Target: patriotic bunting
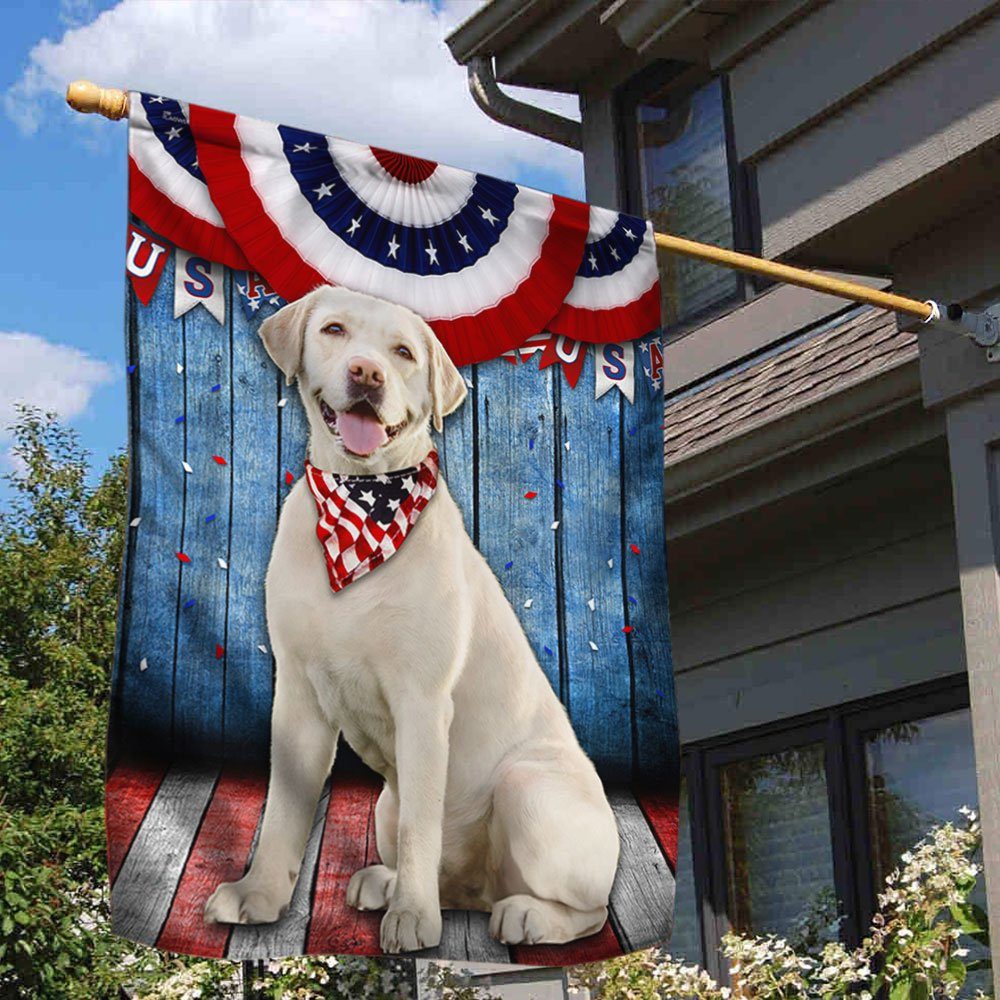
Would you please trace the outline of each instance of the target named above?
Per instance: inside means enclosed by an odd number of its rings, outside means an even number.
[[[631,404],[634,397],[634,355],[632,342],[601,344],[597,349],[595,372],[595,398],[599,399],[612,387],[618,388]]]
[[[174,314],[175,319],[185,314],[198,305],[202,305],[220,324],[225,320],[225,304],[222,269],[221,265],[178,248],[175,258]]]
[[[144,305],[148,305],[157,287],[167,260],[167,256],[170,245],[131,225],[127,228],[128,238],[126,257],[126,271],[136,295]]]

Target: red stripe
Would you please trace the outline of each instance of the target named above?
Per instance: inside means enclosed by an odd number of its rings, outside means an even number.
[[[106,779],[105,792],[105,817],[109,879],[114,883],[134,838],[153,800],[166,772],[166,764],[132,760],[120,762]]]
[[[241,250],[223,227],[213,225],[192,215],[161,192],[142,172],[134,160],[129,157],[129,209],[158,233],[184,249],[213,261],[238,269],[245,269],[249,266]]]
[[[203,918],[205,903],[220,883],[238,880],[245,872],[255,831],[263,809],[267,787],[267,775],[228,768],[221,776],[197,834],[180,880],[168,917],[157,941],[157,946],[168,951],[208,957],[223,957],[231,930],[230,925],[206,924]]]
[[[648,821],[658,843],[672,870],[676,873],[678,833],[678,798],[656,791],[641,791],[635,790],[635,797]]]
[[[584,249],[589,226],[589,205],[558,196],[553,196],[553,209],[546,236],[528,276],[505,298],[473,315],[428,320],[456,366],[488,360],[522,344],[530,336],[545,328],[559,309],[572,286]],[[305,261],[273,221],[253,186],[241,154],[234,115],[191,104],[189,116],[198,151],[199,164],[206,177],[212,198],[230,233],[256,269],[277,293],[292,302],[320,285],[333,283]]]
[[[622,954],[622,948],[611,926],[610,921],[606,921],[602,929],[593,935],[562,945],[522,945],[512,948],[512,961],[516,964],[544,966],[563,966],[583,964],[604,960]]]
[[[347,883],[356,871],[370,864],[378,863],[375,841],[374,806],[380,790],[380,783],[374,777],[338,774],[335,769],[319,859],[306,952],[313,954],[380,954],[379,933],[382,914],[377,912],[360,912],[347,905],[346,898]]]
[[[660,297],[659,282],[655,281],[653,285],[637,299],[624,306],[606,309],[586,309],[564,304],[549,324],[549,329],[555,333],[567,336],[576,340],[594,343],[621,342],[632,340],[653,332],[660,326]]]

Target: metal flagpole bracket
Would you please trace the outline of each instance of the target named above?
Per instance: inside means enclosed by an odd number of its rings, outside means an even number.
[[[985,348],[987,362],[1000,362],[1000,314],[997,310],[980,312],[968,310],[956,302],[944,307],[932,300],[926,302],[933,312],[923,321],[970,338],[981,347]]]

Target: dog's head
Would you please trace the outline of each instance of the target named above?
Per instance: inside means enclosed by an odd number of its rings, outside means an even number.
[[[297,377],[314,435],[328,435],[334,456],[343,456],[352,465],[375,465],[385,453],[408,454],[407,446],[425,435],[429,419],[441,431],[443,417],[455,410],[466,397],[465,382],[426,322],[408,308],[340,287],[322,286],[264,320],[259,331],[266,349],[290,382]]]

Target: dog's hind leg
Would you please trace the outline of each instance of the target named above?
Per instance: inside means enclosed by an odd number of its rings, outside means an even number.
[[[298,671],[278,668],[272,718],[272,737],[270,778],[259,843],[248,873],[240,881],[220,884],[207,902],[204,915],[206,922],[265,924],[277,920],[288,906],[297,880],[314,813],[324,782],[332,767],[338,732],[323,715],[306,678]]]
[[[599,931],[607,916],[607,905],[618,862],[619,838],[615,820],[596,772],[581,753],[580,758],[563,756],[542,760],[520,760],[505,771],[494,790],[490,848],[497,865],[497,881],[494,889],[490,933],[505,943],[564,943]]]
[[[396,884],[396,871],[398,831],[398,801],[391,787],[385,784],[375,806],[376,842],[379,855],[384,864],[372,865],[355,872],[348,885],[346,898],[349,905],[360,910],[376,910],[385,909],[391,900]]]

